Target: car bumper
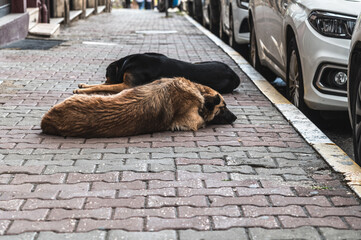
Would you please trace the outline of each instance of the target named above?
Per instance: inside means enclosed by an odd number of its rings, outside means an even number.
[[[319,84],[318,81],[323,69],[326,67],[334,69],[347,70],[348,57],[350,44],[350,40],[333,38],[323,36],[314,30],[306,20],[298,29],[298,36],[302,36],[302,38],[298,39],[298,44],[300,52],[305,92],[304,90],[304,100],[309,107],[316,110],[324,110],[347,111],[347,98],[346,91],[341,90],[337,91],[333,91],[332,88],[328,88]]]

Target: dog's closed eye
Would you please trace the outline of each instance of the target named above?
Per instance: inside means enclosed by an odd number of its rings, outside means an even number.
[[[213,111],[215,106],[219,104],[220,104],[221,100],[220,96],[218,94],[214,96],[206,95],[205,96],[205,108],[209,110],[209,111]]]

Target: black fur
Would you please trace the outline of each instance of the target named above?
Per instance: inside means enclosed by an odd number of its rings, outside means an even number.
[[[136,86],[145,84],[164,77],[170,78],[175,77],[183,77],[193,82],[199,83],[208,86],[221,93],[230,93],[240,84],[240,80],[236,73],[228,66],[221,62],[213,61],[194,63],[190,63],[170,58],[164,55],[156,53],[145,53],[143,54],[137,54],[129,55],[112,63],[107,67],[106,74],[108,84],[115,84],[122,83],[124,74],[129,72],[132,76],[132,85]]]

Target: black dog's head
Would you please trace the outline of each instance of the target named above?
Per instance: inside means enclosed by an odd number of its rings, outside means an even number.
[[[119,65],[118,61],[116,61],[109,64],[109,65],[106,69],[106,83],[109,84],[114,84],[119,83],[118,74]]]
[[[204,107],[201,114],[206,122],[212,124],[230,124],[234,122],[237,118],[226,106],[226,104],[223,98],[220,94],[217,93],[216,95],[204,95],[205,103],[204,102]]]

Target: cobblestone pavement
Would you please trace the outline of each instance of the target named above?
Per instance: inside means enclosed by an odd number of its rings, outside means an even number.
[[[49,50],[0,50],[0,110],[1,118],[0,135],[0,239],[207,239],[361,239],[361,210],[360,201],[344,184],[340,175],[334,173],[245,76],[228,56],[181,15],[174,14],[168,19],[158,12],[114,10],[111,14],[103,14],[73,23],[71,27],[62,30],[58,37],[67,41]],[[228,64],[242,77],[242,83],[235,93],[225,95],[226,102],[239,119],[232,125],[209,126],[197,132],[165,132],[124,138],[96,139],[65,138],[42,135],[39,126],[42,115],[53,105],[68,97],[79,83],[98,83],[104,79],[106,65],[128,54],[148,51],[163,53],[171,57],[193,62],[197,61],[218,60]],[[135,32],[144,30],[176,30],[176,33],[149,33]]]

